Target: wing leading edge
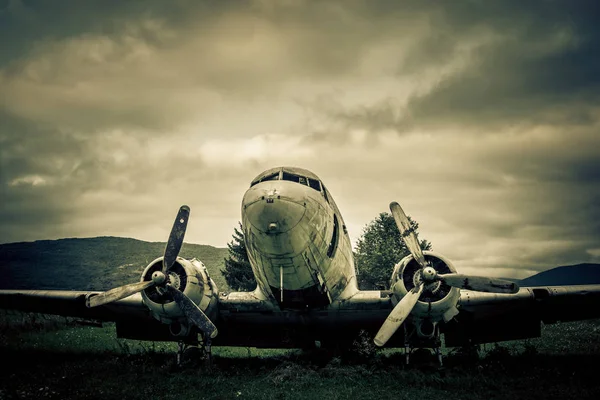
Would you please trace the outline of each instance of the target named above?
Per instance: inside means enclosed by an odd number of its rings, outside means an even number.
[[[135,319],[146,320],[151,320],[152,318],[139,293],[113,303],[94,308],[87,308],[85,299],[102,292],[92,291],[41,290],[0,290],[0,308],[5,309],[65,316],[106,321],[115,321]]]

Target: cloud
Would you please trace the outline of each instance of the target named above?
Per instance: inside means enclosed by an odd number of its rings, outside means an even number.
[[[354,241],[364,225],[396,199],[420,223],[421,234],[465,272],[487,272],[497,275],[523,274],[561,264],[597,260],[600,212],[598,138],[598,56],[593,47],[598,40],[595,2],[562,3],[528,2],[463,3],[334,1],[246,2],[63,2],[56,4],[11,1],[10,6],[0,9],[0,35],[12,38],[0,54],[0,196],[1,242],[71,236],[124,235],[149,240],[164,240],[178,206],[187,202],[194,210],[187,237],[191,241],[224,246],[239,218],[239,202],[251,179],[263,170],[276,165],[297,165],[319,174],[337,201]]]
[[[302,138],[287,135],[277,134],[264,134],[247,139],[235,140],[222,140],[216,139],[207,141],[198,148],[199,154],[210,168],[238,168],[249,164],[253,164],[260,169],[265,162],[278,165],[290,159],[301,160],[310,155],[311,149],[301,144]],[[235,157],[231,158],[231,154],[235,154]]]
[[[151,129],[164,129],[179,125],[182,119],[197,109],[208,110],[214,97],[209,90],[187,90],[188,79],[184,71],[174,70],[165,59],[168,55],[161,52],[161,48],[151,42],[158,37],[170,35],[160,22],[142,19],[133,26],[126,24],[118,37],[86,34],[56,42],[48,40],[37,43],[25,59],[20,59],[10,64],[0,72],[0,81],[5,89],[0,100],[3,108],[14,115],[47,124],[91,132],[117,127],[127,127]]]
[[[358,109],[347,111],[340,116],[350,124],[372,125],[373,130],[382,125],[395,128],[400,133],[414,128],[439,129],[450,126],[473,127],[480,130],[496,130],[505,126],[525,124],[529,126],[539,124],[586,125],[592,121],[597,110],[600,81],[596,72],[600,65],[600,57],[594,49],[600,37],[600,30],[591,17],[598,14],[598,7],[596,3],[564,4],[560,7],[548,2],[529,2],[529,7],[511,2],[502,2],[494,5],[470,3],[469,7],[453,4],[431,14],[431,26],[440,27],[417,39],[406,57],[407,62],[399,68],[399,74],[412,73],[416,70],[457,63],[462,67],[453,69],[424,92],[413,93],[405,104],[397,105],[386,98]]]
[[[76,1],[68,11],[74,18],[63,25],[52,23],[64,8],[46,9],[42,4],[31,7],[22,6],[29,18],[5,14],[6,34],[18,37],[22,45],[12,49],[12,56],[0,71],[0,81],[4,89],[0,101],[3,108],[15,115],[36,121],[90,131],[119,127],[155,130],[173,129],[215,114],[219,108],[241,102],[268,100],[274,102],[289,98],[310,99],[331,85],[344,86],[361,78],[368,79],[360,90],[375,93],[379,86],[388,85],[413,36],[421,35],[427,27],[423,22],[423,10],[397,10],[386,13],[358,1],[321,3],[305,2],[276,5],[265,2],[217,6],[194,2],[182,2],[165,11],[163,3],[149,2],[142,11],[127,2],[120,8],[113,4],[105,9],[95,2],[85,6]],[[24,39],[19,35],[26,27],[30,29]],[[381,76],[380,83],[372,81],[373,76]],[[376,27],[372,18],[380,18]],[[38,26],[44,20],[49,25]]]

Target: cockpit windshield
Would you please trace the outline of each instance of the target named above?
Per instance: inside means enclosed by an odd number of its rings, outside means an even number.
[[[317,180],[306,177],[293,174],[287,172],[283,172],[282,177],[283,180],[291,181],[293,182],[297,182],[301,184],[306,185],[312,188],[317,191],[321,192],[321,185],[319,181]]]
[[[261,182],[266,181],[275,180],[279,180],[279,176],[280,174],[279,172],[275,172],[275,173],[270,174],[263,177],[259,179],[257,179],[251,183],[251,187]]]
[[[259,180],[262,182],[265,181],[275,180],[279,180],[279,172],[278,172],[266,176]]]
[[[283,180],[290,181],[302,184],[308,186],[317,191],[321,193],[322,189],[321,184],[319,180],[314,179],[299,175],[298,175],[283,171],[280,176],[280,172],[276,172],[265,176],[252,182],[251,187],[263,181],[278,180],[281,178]]]

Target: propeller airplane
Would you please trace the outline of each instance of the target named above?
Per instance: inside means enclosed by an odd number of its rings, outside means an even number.
[[[441,364],[442,335],[445,346],[455,347],[541,336],[541,324],[600,317],[600,285],[524,287],[503,279],[459,274],[447,258],[435,252],[422,250],[407,216],[398,203],[392,202],[389,207],[410,254],[393,267],[389,290],[362,290],[358,288],[351,244],[342,216],[330,193],[314,173],[300,168],[278,167],[263,172],[254,179],[243,197],[241,211],[245,243],[257,286],[253,292],[221,293],[200,260],[179,258],[191,210],[185,205],[178,210],[163,256],[149,263],[138,281],[106,291],[0,290],[0,308],[62,315],[94,320],[115,321],[117,337],[156,341],[179,341],[179,356],[200,345],[210,360],[211,346],[245,346],[279,348],[307,348],[318,342],[327,347],[349,347],[361,331],[368,332],[378,347],[404,347],[407,361],[414,348],[434,348]]]

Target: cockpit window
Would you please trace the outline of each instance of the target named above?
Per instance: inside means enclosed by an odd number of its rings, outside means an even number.
[[[283,171],[282,180],[285,180],[299,183],[300,179],[300,176],[293,174],[288,173]]]
[[[261,182],[266,181],[275,180],[279,180],[279,172],[276,172],[276,173],[266,176],[260,180]]]
[[[275,172],[275,173],[268,175],[260,179],[258,179],[251,183],[251,187],[261,182],[273,180],[279,180],[279,172]]]
[[[321,190],[321,186],[319,180],[309,179],[309,186],[314,189],[320,192]]]
[[[329,202],[327,191],[328,190],[324,187],[326,186],[322,186],[323,191],[322,192],[324,197],[327,202]]]
[[[332,258],[338,245],[339,235],[339,225],[338,220],[336,215],[334,215],[334,222],[332,238],[327,251],[327,257]]]
[[[283,172],[282,177],[283,180],[285,180],[299,183],[310,187],[317,191],[321,192],[321,185],[319,181],[314,179],[311,179],[306,177],[293,174],[287,172]]]

